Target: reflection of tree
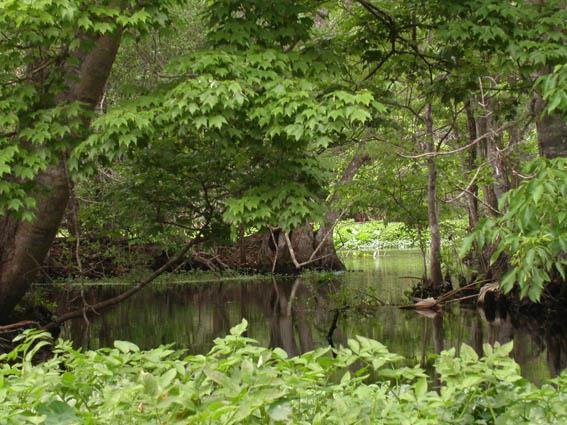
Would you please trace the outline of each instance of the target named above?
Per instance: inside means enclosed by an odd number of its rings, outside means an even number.
[[[312,350],[315,346],[312,334],[311,325],[308,321],[302,308],[297,308],[296,304],[304,289],[305,284],[301,278],[296,278],[290,288],[282,282],[277,282],[275,278],[272,281],[274,290],[272,315],[270,327],[270,347],[282,347],[290,356],[294,356],[304,352]],[[299,348],[297,343],[295,333],[297,332],[299,339]]]
[[[223,283],[220,283],[215,289],[214,293],[209,301],[213,301],[214,303],[212,311],[212,331],[214,335],[220,336],[226,333],[230,329],[231,325],[227,309],[228,305],[228,301],[225,294]]]
[[[477,354],[480,356],[483,354],[483,344],[484,340],[482,322],[480,315],[476,314],[473,318],[472,322],[471,331],[470,330],[472,344],[471,344]]]
[[[488,330],[488,342],[493,345],[496,341],[502,344],[513,340],[514,344],[512,355],[525,373],[531,373],[530,368],[536,366],[534,363],[545,351],[546,355],[545,360],[551,376],[557,376],[563,369],[567,368],[567,328],[565,323],[550,322],[526,315],[516,314],[512,315],[504,311],[485,311],[481,309],[478,315],[485,320]],[[540,373],[536,369],[535,374]]]
[[[444,338],[443,317],[443,313],[437,313],[432,320],[432,326],[433,332],[432,332],[435,350],[435,354],[440,354],[444,349]]]
[[[292,321],[288,311],[292,306],[288,300],[285,289],[279,285],[274,278],[272,280],[276,296],[273,308],[273,312],[270,324],[270,347],[282,347],[290,356],[294,356],[298,354],[297,347],[293,336]]]

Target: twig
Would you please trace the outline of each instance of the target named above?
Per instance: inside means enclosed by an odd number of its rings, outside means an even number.
[[[479,293],[467,296],[466,296],[459,298],[451,300],[445,302],[445,304],[451,303],[452,302],[461,301],[477,297],[481,294],[477,294]]]
[[[486,162],[485,162],[478,167],[476,172],[473,177],[465,188],[456,196],[446,201],[447,203],[451,203],[454,202],[467,193],[471,189],[477,178],[480,173],[481,169],[488,163]]]
[[[469,190],[465,189],[462,189],[464,192],[472,196],[479,202],[496,214],[498,215],[502,215],[502,212],[499,211],[490,205],[480,198],[474,193]],[[460,188],[458,187],[457,187],[458,189]]]
[[[451,155],[465,150],[477,144],[489,136],[493,136],[513,125],[509,123],[509,124],[499,127],[498,129],[489,131],[478,137],[467,145],[458,148],[451,151],[435,152],[426,152],[421,154],[415,155],[406,155],[399,153],[397,154],[403,158],[412,159],[417,159],[427,157],[434,157],[438,156]]]

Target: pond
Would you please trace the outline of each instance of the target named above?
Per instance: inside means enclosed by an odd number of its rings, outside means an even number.
[[[362,300],[395,304],[407,303],[404,293],[410,286],[413,277],[422,275],[422,261],[418,251],[382,251],[379,256],[344,256],[349,271],[341,274],[310,274],[296,278],[253,278],[234,281],[196,283],[160,284],[145,289],[140,293],[87,323],[81,319],[65,323],[61,336],[72,340],[78,346],[93,349],[112,345],[114,340],[129,340],[146,349],[170,342],[193,353],[205,353],[211,348],[214,338],[223,336],[245,317],[249,323],[248,336],[269,347],[279,346],[294,355],[322,346],[344,344],[349,337],[360,335],[376,339],[393,351],[406,357],[410,363],[418,362],[427,369],[431,369],[435,356],[440,350],[467,344],[481,353],[483,343],[514,341],[513,357],[520,365],[524,376],[537,384],[559,373],[567,364],[567,332],[564,325],[551,326],[531,320],[515,320],[508,315],[487,318],[474,308],[454,305],[441,314],[424,316],[410,310],[402,310],[394,306],[380,306],[366,309],[350,308]],[[84,296],[89,303],[115,295],[125,289],[123,285],[84,286]],[[78,296],[78,288],[57,289],[55,295],[63,310],[66,302]]]

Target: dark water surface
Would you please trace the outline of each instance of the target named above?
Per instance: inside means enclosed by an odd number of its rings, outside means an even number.
[[[411,284],[410,276],[421,276],[422,260],[416,251],[384,251],[380,257],[345,257],[349,272],[330,276],[310,275],[297,278],[258,279],[215,283],[158,285],[144,289],[141,293],[86,323],[83,319],[67,322],[61,335],[74,341],[76,345],[92,349],[113,345],[114,340],[129,340],[144,349],[171,342],[194,353],[204,353],[209,350],[215,338],[223,336],[245,317],[249,323],[249,336],[270,347],[279,346],[292,355],[330,344],[345,344],[348,337],[361,335],[381,341],[392,351],[403,355],[412,363],[418,362],[427,368],[431,367],[436,352],[466,343],[481,353],[483,343],[514,341],[513,357],[521,366],[523,375],[537,384],[555,375],[567,365],[567,339],[565,325],[550,326],[531,320],[513,320],[509,315],[488,319],[475,309],[456,305],[433,317],[426,317],[411,311],[389,306],[361,310],[343,307],[359,304],[361,300],[375,304],[379,301],[389,304],[405,303],[404,292]],[[106,285],[84,287],[85,299],[94,302],[115,295],[124,290],[124,286]],[[62,304],[76,297],[79,289],[58,290],[56,296]]]

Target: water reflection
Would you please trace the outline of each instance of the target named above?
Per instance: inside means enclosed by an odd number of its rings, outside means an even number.
[[[288,279],[271,279],[213,284],[157,286],[146,290],[86,324],[83,319],[65,323],[63,336],[73,340],[76,345],[94,349],[111,345],[116,339],[133,341],[144,349],[171,342],[194,353],[206,353],[216,337],[225,336],[230,328],[245,318],[249,321],[248,335],[264,345],[283,348],[292,356],[321,346],[345,344],[350,336],[363,335],[383,342],[390,350],[406,357],[410,363],[419,362],[430,371],[436,354],[445,349],[467,343],[480,354],[484,343],[514,341],[513,356],[521,366],[524,376],[537,383],[557,374],[567,366],[567,337],[564,324],[551,325],[527,320],[518,321],[501,312],[488,318],[473,309],[456,306],[441,314],[425,315],[388,306],[361,313],[349,308],[348,294],[371,290],[389,303],[399,302],[410,281],[398,277],[420,274],[420,256],[403,253],[388,263],[388,256],[380,258],[381,267],[376,270],[373,258],[371,271],[358,259],[362,271],[337,276],[330,282],[320,282],[317,276]],[[113,286],[85,288],[85,299],[90,303],[115,295],[125,288]],[[66,300],[76,299],[76,289],[56,293],[63,310]]]

